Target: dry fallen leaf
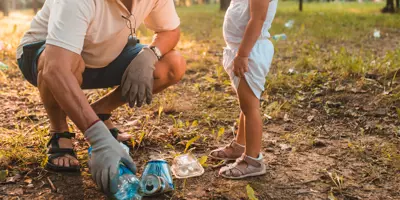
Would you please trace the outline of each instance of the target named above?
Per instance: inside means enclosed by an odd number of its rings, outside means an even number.
[[[281,149],[282,150],[289,150],[289,152],[292,148],[290,145],[286,144],[279,144],[279,146]]]
[[[31,184],[32,183],[32,179],[30,178],[28,178],[24,180],[24,183]]]
[[[20,174],[16,174],[16,175],[12,177],[8,177],[6,180],[6,183],[14,183],[19,181],[21,177],[21,175]]]
[[[292,120],[290,119],[288,114],[286,113],[284,116],[283,120],[286,122],[288,122]]]
[[[134,120],[132,121],[128,121],[128,122],[123,125],[125,126],[133,126],[137,127],[141,125],[140,121],[138,120]]]
[[[17,188],[12,191],[8,192],[9,195],[23,195],[23,193],[24,193],[22,188]]]

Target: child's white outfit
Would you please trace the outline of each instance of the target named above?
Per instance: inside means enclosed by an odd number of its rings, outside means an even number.
[[[249,71],[245,75],[246,80],[256,97],[260,99],[261,95],[265,88],[266,77],[269,71],[274,53],[274,48],[272,43],[269,39],[271,34],[268,31],[270,28],[276,12],[278,0],[272,0],[269,4],[266,21],[264,23],[260,37],[251,51],[249,58]],[[226,13],[224,21],[223,30],[224,38],[227,46],[224,50],[223,59],[223,66],[229,75],[233,85],[236,90],[238,89],[240,78],[234,75],[233,68],[233,62],[245,33],[246,27],[250,19],[250,7],[249,0],[232,0],[230,5]]]

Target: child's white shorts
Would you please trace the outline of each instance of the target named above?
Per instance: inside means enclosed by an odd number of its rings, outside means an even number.
[[[259,39],[256,43],[251,52],[249,58],[249,62],[248,71],[245,75],[245,78],[248,84],[257,98],[260,99],[261,95],[265,88],[266,77],[269,71],[274,53],[274,49],[273,45],[271,41],[267,39]],[[223,59],[223,65],[231,80],[232,84],[236,91],[237,91],[240,82],[240,78],[235,75],[233,71],[233,62],[238,50],[239,46],[237,45],[228,44],[228,47],[224,48]]]

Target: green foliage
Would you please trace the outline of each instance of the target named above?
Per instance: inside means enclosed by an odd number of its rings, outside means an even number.
[[[224,133],[225,133],[225,129],[226,128],[222,127],[218,130],[217,137],[217,141],[219,141]]]
[[[258,199],[255,195],[255,193],[252,187],[248,184],[246,187],[246,189],[249,200],[258,200]]]
[[[0,182],[4,182],[6,179],[8,175],[8,170],[0,170]]]
[[[399,120],[400,120],[400,108],[396,108],[397,115]]]
[[[201,138],[200,137],[199,135],[197,136],[196,136],[188,141],[185,148],[184,152],[185,154],[190,146],[191,145],[196,141]]]
[[[209,166],[206,164],[208,157],[209,156],[203,156],[198,159],[198,160],[200,164],[204,167],[205,167]]]

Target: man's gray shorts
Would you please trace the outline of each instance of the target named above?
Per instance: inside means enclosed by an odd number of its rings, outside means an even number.
[[[142,49],[145,46],[141,44],[137,44],[136,46],[125,46],[123,50],[119,56],[113,61],[108,65],[102,68],[85,68],[83,75],[83,81],[81,87],[83,89],[92,89],[107,88],[117,86],[121,84],[121,80],[124,73],[126,69],[131,62],[138,54]],[[37,87],[38,72],[37,65],[38,59],[41,54],[46,46],[44,41],[25,45],[23,48],[23,53],[22,57],[18,60],[18,64],[21,71],[26,80],[33,85]]]

